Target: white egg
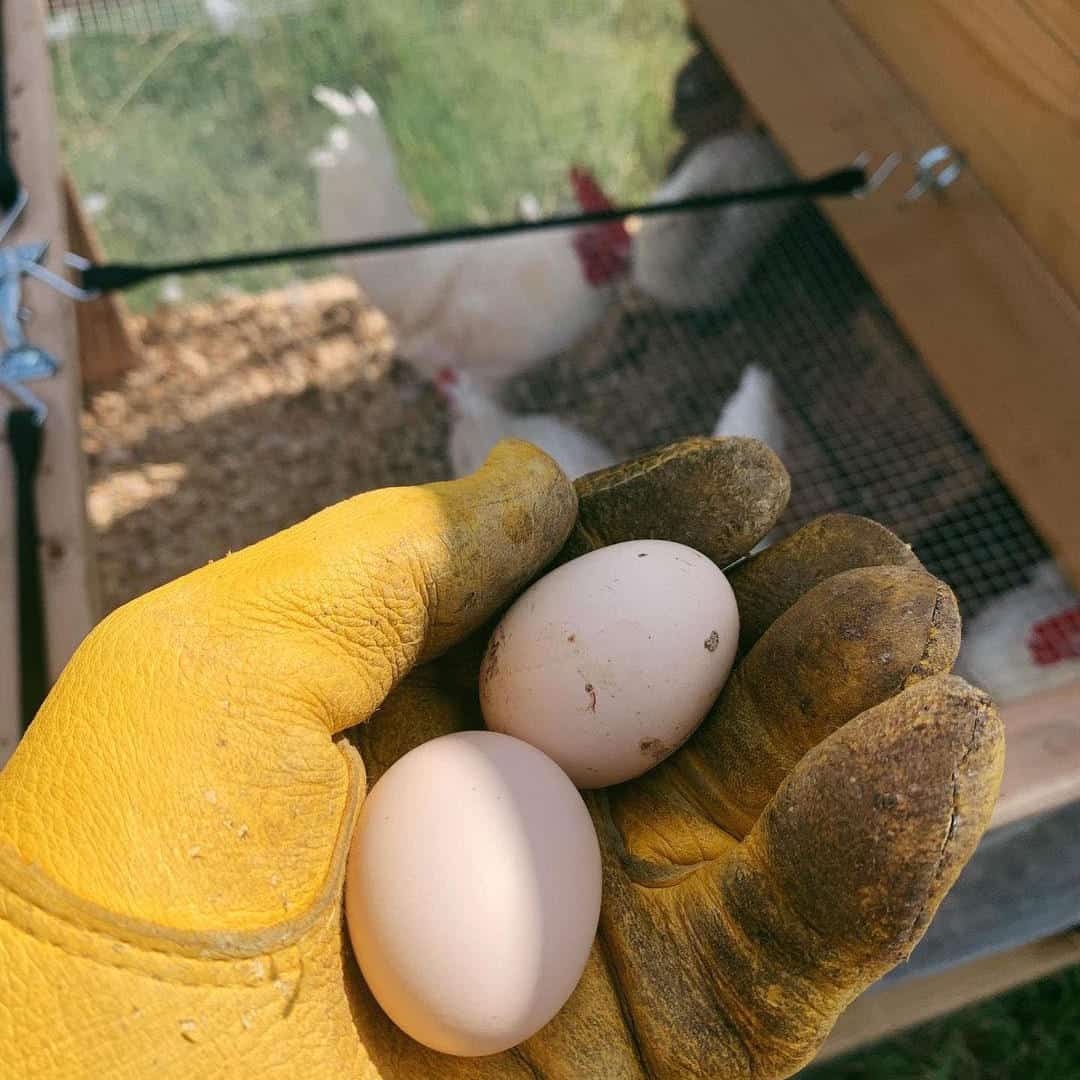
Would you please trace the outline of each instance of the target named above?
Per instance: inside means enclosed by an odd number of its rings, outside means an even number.
[[[690,547],[665,541],[647,540],[613,544],[572,560],[537,581],[512,606],[495,629],[480,672],[481,705],[487,728],[522,738],[554,759],[580,788],[595,788],[628,780],[648,770],[679,747],[703,720],[730,672],[738,641],[738,612],[733,592],[723,573],[706,557]]]
[[[415,1040],[444,1053],[473,1056],[505,1050],[534,1034],[564,1005],[582,975],[598,924],[601,892],[601,863],[597,839],[585,803],[565,773],[544,754],[519,740],[488,732],[462,732],[432,740],[407,753],[382,776],[364,803],[350,852],[345,897],[349,933],[364,979],[388,1016]]]

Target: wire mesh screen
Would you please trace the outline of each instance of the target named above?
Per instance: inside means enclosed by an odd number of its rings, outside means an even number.
[[[912,543],[925,564],[955,587],[966,615],[975,613],[989,598],[1026,581],[1033,563],[1047,556],[1041,541],[921,365],[919,360],[825,221],[813,209],[805,209],[761,250],[750,278],[723,309],[677,312],[627,297],[595,359],[568,353],[548,368],[521,378],[508,395],[517,408],[560,412],[608,439],[620,456],[687,435],[709,433],[749,365],[759,365],[772,373],[782,432],[782,456],[792,475],[792,499],[778,529],[784,535],[821,513],[838,509],[870,516],[888,525]]]
[[[311,154],[341,121],[311,98],[314,87],[365,85],[381,108],[405,190],[422,226],[496,220],[566,206],[568,166],[584,160],[622,202],[640,200],[686,173],[695,150],[720,132],[751,138],[764,149],[727,174],[727,185],[775,181],[784,158],[756,127],[716,61],[686,36],[679,11],[634,0],[529,6],[409,1],[389,12],[315,2],[300,19],[267,18],[260,37],[158,35],[139,45],[73,37],[56,43],[53,59],[69,163],[111,257],[148,259],[310,241],[318,234],[318,189]],[[781,534],[830,509],[867,514],[896,529],[957,592],[966,616],[1023,581],[1047,552],[826,222],[814,207],[745,207],[695,218],[679,274],[658,289],[632,272],[607,285],[595,318],[557,355],[508,374],[490,394],[504,417],[552,417],[617,459],[686,435],[709,434],[751,368],[772,375],[773,432],[794,482]],[[134,299],[145,363],[122,382],[90,395],[85,427],[92,472],[91,513],[99,532],[105,596],[108,607],[362,489],[448,477],[456,420],[430,380],[431,369],[402,362],[391,315],[372,304],[379,281],[325,280],[297,281],[330,268],[318,265],[220,281],[184,282]],[[80,16],[111,5],[79,4]]]

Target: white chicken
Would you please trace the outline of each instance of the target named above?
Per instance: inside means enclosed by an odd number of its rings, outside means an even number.
[[[757,364],[749,364],[745,370],[736,391],[723,407],[714,427],[713,437],[730,436],[747,436],[756,438],[766,443],[778,456],[782,456],[785,444],[784,427],[776,401],[774,380],[770,373]]]
[[[445,368],[470,371],[477,379],[491,383],[513,376],[573,345],[601,318],[611,298],[611,285],[629,271],[631,240],[622,222],[517,234],[341,258],[341,271],[355,278],[369,299],[387,315],[396,334],[399,354],[429,378]],[[375,101],[361,89],[347,96],[320,86],[313,95],[342,121],[312,160],[317,170],[319,211],[324,238],[330,242],[425,232],[402,185],[393,149]],[[575,195],[585,211],[609,209],[612,205],[586,170],[574,168],[570,176]]]
[[[779,456],[783,456],[785,445],[784,424],[777,405],[774,379],[768,371],[756,364],[750,364],[745,370],[736,391],[723,407],[712,432],[714,438],[729,436],[744,436],[756,438],[764,442]],[[768,547],[780,536],[774,529],[752,549],[754,553]]]
[[[761,248],[773,237],[797,208],[795,199],[732,205],[715,211],[694,211],[643,217],[634,242],[632,278],[636,287],[665,306],[682,309],[725,305],[741,290],[749,278]],[[794,178],[785,160],[771,140],[763,133],[738,131],[713,136],[696,147],[653,196],[654,204],[763,184],[779,184]]]
[[[254,19],[244,0],[202,0],[204,10],[216,33],[223,36],[236,36],[252,37],[256,35],[256,29]]]
[[[547,414],[513,414],[502,408],[487,391],[466,372],[444,369],[437,378],[436,385],[450,407],[451,425],[448,452],[454,477],[460,477],[471,473],[481,466],[493,447],[503,438],[518,438],[534,444],[551,456],[571,479],[614,464],[614,455],[601,443],[554,416]]]
[[[1035,566],[1028,582],[994,599],[965,624],[961,648],[954,668],[957,673],[987,690],[999,704],[1080,679],[1080,600],[1053,561],[1047,560]]]

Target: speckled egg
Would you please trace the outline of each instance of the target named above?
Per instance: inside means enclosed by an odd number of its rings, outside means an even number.
[[[710,559],[690,547],[666,541],[642,540],[610,545],[570,561],[538,580],[513,604],[494,631],[480,671],[480,699],[487,728],[521,738],[553,758],[580,788],[595,788],[626,781],[648,770],[677,749],[705,717],[729,674],[736,652],[739,624],[735,596],[725,576]]]

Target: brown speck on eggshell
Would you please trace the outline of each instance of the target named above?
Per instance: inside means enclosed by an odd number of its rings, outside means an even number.
[[[498,656],[505,639],[505,631],[501,624],[496,629],[489,644],[482,663],[479,678],[481,684],[488,682],[497,675],[499,668]]]
[[[635,541],[601,548],[561,565],[536,582],[501,618],[507,634],[498,651],[498,672],[480,680],[480,702],[487,727],[528,741],[554,759],[581,788],[603,787],[639,776],[684,742],[711,707],[730,670],[738,638],[737,606],[732,591],[720,569],[706,555],[667,541]]]
[[[647,737],[640,741],[639,748],[642,753],[651,760],[658,763],[668,756],[671,751],[669,747],[660,739],[653,737]]]

